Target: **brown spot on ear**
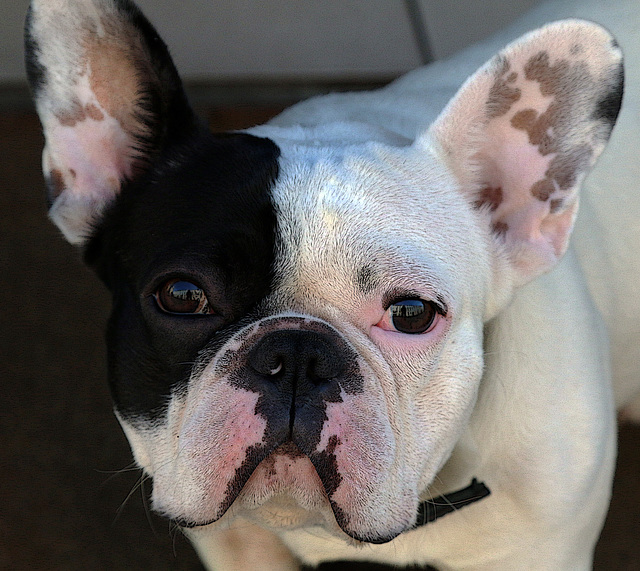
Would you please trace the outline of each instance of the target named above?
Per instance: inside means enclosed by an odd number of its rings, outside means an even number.
[[[71,127],[75,127],[77,123],[84,121],[88,117],[94,120],[99,121],[104,120],[104,114],[96,105],[91,103],[87,104],[83,107],[79,102],[74,102],[70,110],[58,113],[56,116],[62,126]]]
[[[509,225],[503,222],[495,222],[492,226],[493,233],[502,238],[505,236],[509,229]]]
[[[555,214],[559,212],[563,209],[564,205],[564,200],[562,199],[553,199],[555,200],[551,200],[549,205],[551,214]]]
[[[550,196],[557,190],[563,191],[567,191],[574,187],[577,183],[579,173],[583,172],[587,169],[591,159],[593,151],[590,146],[584,145],[572,149],[566,153],[559,153],[551,162],[545,174],[545,178],[534,184],[531,190],[532,195],[542,201],[549,200]]]
[[[560,153],[552,160],[545,175],[556,182],[560,190],[569,190],[576,184],[579,173],[584,171],[588,168],[593,152],[592,148],[587,145],[584,145],[575,147],[564,153]]]
[[[528,134],[530,144],[538,147],[538,152],[543,156],[555,154],[543,178],[534,184],[531,189],[531,194],[540,201],[547,201],[556,191],[569,191],[576,185],[579,174],[587,169],[593,155],[593,149],[588,145],[572,146],[572,134],[575,129],[587,128],[579,124],[584,121],[580,93],[593,92],[597,87],[584,62],[571,63],[563,59],[551,66],[548,52],[540,52],[529,59],[524,69],[526,79],[540,83],[540,91],[543,96],[553,98],[546,111],[541,113],[534,109],[525,109],[518,112],[511,118],[511,125],[516,129],[524,131]]]
[[[539,82],[541,93],[545,96],[553,96],[558,97],[564,94],[571,95],[573,91],[569,82],[573,82],[573,87],[592,83],[589,73],[585,64],[581,62],[571,65],[567,60],[560,60],[553,67],[550,63],[550,58],[547,52],[543,51],[531,57],[525,66],[525,77],[530,80]]]
[[[474,205],[478,209],[485,205],[489,206],[491,211],[495,211],[499,207],[503,200],[503,191],[501,187],[494,187],[487,185],[480,191],[479,196]]]
[[[521,90],[510,85],[517,80],[518,74],[515,72],[510,73],[506,78],[504,77],[509,71],[510,65],[508,60],[504,59],[500,64],[500,68],[496,74],[496,78],[493,85],[490,90],[488,99],[486,103],[488,118],[495,118],[506,114],[511,108],[521,97]]]
[[[50,172],[46,182],[47,183],[48,199],[51,204],[66,190],[66,186],[62,172],[58,169],[52,169]]]
[[[536,123],[538,116],[538,112],[534,109],[526,109],[516,113],[511,119],[511,123],[514,128],[521,130],[529,131],[533,129]]]
[[[550,197],[555,191],[555,186],[550,178],[546,178],[537,182],[533,185],[531,189],[531,193],[534,197],[543,202],[547,201]]]
[[[87,116],[96,121],[100,121],[104,120],[104,115],[102,111],[94,104],[87,104],[85,107],[85,111]]]
[[[79,122],[84,121],[86,117],[86,113],[84,109],[80,103],[74,102],[72,105],[71,110],[63,112],[56,114],[56,117],[62,126],[69,127],[73,127]]]
[[[144,116],[144,109],[140,107],[140,98],[144,95],[145,87],[140,78],[154,78],[148,59],[137,32],[131,25],[129,29],[123,29],[122,21],[116,23],[102,20],[105,36],[91,36],[91,42],[87,48],[87,59],[90,71],[90,86],[97,100],[107,114],[117,120],[126,133],[135,137],[145,135]]]
[[[517,129],[527,131],[530,143],[537,146],[541,155],[545,156],[554,151],[554,145],[552,136],[555,113],[554,105],[552,103],[546,113],[541,115],[534,109],[527,109],[520,111],[514,115],[511,121],[511,125]]]

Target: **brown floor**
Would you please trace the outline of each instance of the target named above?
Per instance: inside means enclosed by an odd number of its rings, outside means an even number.
[[[46,219],[39,166],[42,141],[37,120],[31,112],[0,113],[0,330],[2,334],[0,354],[0,569],[23,570],[183,570],[201,568],[189,544],[164,521],[146,512],[144,499],[150,487],[139,485],[139,473],[132,469],[127,444],[112,414],[106,385],[102,331],[109,301],[100,283],[81,265],[78,253],[64,242]],[[597,571],[640,571],[640,427],[622,427],[620,435],[620,453],[612,507],[596,554]],[[240,108],[209,112],[212,124],[219,128],[241,127],[246,122],[260,121],[276,108],[252,111]],[[377,566],[329,566],[323,569],[380,569]]]

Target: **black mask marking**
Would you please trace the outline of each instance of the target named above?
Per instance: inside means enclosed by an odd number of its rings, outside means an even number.
[[[171,394],[187,381],[199,353],[214,337],[226,335],[226,330],[254,309],[270,292],[275,245],[276,217],[269,193],[278,174],[279,149],[272,141],[243,134],[217,135],[202,133],[199,137],[165,154],[157,167],[137,181],[128,184],[107,213],[87,248],[86,257],[113,293],[113,309],[107,333],[110,384],[117,409],[125,416],[154,418],[162,414]],[[183,276],[197,280],[217,313],[212,316],[169,315],[160,311],[153,298],[154,291],[168,276]]]

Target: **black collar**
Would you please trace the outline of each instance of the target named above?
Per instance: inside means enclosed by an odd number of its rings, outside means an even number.
[[[469,504],[473,503],[490,495],[490,490],[483,482],[479,482],[474,478],[468,487],[424,501],[418,507],[418,515],[415,527],[420,527]]]

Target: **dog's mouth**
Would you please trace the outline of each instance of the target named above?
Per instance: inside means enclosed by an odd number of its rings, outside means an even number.
[[[341,514],[331,501],[329,494],[337,485],[336,480],[339,476],[331,466],[324,466],[315,462],[297,446],[293,441],[289,440],[277,446],[270,451],[259,446],[248,449],[246,461],[228,486],[225,501],[218,516],[204,521],[193,521],[186,519],[174,519],[178,525],[185,528],[199,528],[215,523],[234,506],[245,513],[250,512],[253,519],[260,519],[272,527],[293,527],[307,523],[312,519],[317,519],[319,513],[333,513],[335,520],[342,529]],[[268,509],[260,509],[268,505]]]

